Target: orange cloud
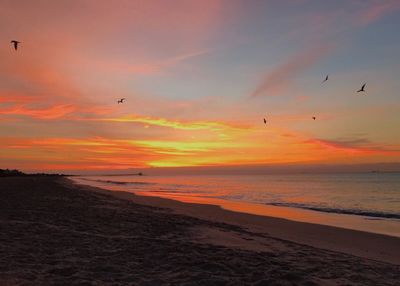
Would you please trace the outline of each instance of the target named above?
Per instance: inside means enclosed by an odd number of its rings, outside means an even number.
[[[262,130],[227,140],[222,138],[213,139],[191,139],[185,138],[181,140],[166,139],[166,140],[115,139],[100,137],[78,138],[2,138],[2,148],[0,152],[0,163],[13,162],[12,166],[17,166],[22,161],[24,166],[35,166],[40,169],[48,168],[53,170],[60,168],[65,170],[74,169],[121,169],[151,166],[155,167],[204,166],[284,163],[303,162],[338,162],[346,160],[350,154],[360,162],[364,162],[374,158],[394,160],[400,156],[400,149],[395,146],[380,146],[365,139],[341,139],[337,140],[307,139],[301,134],[283,130],[268,131]]]
[[[146,148],[143,148],[127,140],[115,140],[98,137],[80,139],[72,138],[45,138],[41,139],[23,138],[2,138],[2,150],[0,150],[0,158],[2,163],[12,160],[14,165],[22,161],[25,166],[35,165],[42,169],[52,169],[56,168],[71,169],[83,169],[87,168],[94,169],[100,169],[104,168],[117,169],[146,166],[148,161],[155,155]]]
[[[186,140],[182,141],[162,140],[145,140],[111,139],[99,137],[91,138],[46,138],[38,139],[4,138],[0,158],[4,163],[9,157],[18,160],[24,160],[28,165],[32,160],[41,168],[48,166],[70,165],[76,167],[80,164],[87,166],[94,166],[97,162],[99,166],[106,166],[111,169],[127,168],[149,166],[187,166],[217,164],[254,160],[258,161],[257,154],[250,154],[245,152],[237,153],[238,148],[250,149],[255,146],[254,143],[228,140]],[[244,158],[236,158],[235,153]]]
[[[34,109],[26,108],[20,105],[13,107],[5,109],[0,110],[0,114],[5,115],[20,115],[33,117],[39,119],[47,120],[52,119],[57,119],[63,117],[76,111],[76,107],[70,104],[66,104],[62,105],[56,105],[48,108],[38,109]]]
[[[266,74],[261,82],[256,88],[251,95],[252,97],[259,96],[270,96],[279,95],[291,84],[293,79],[302,72],[306,70],[317,63],[321,59],[328,55],[332,48],[331,46],[319,46],[317,47],[311,48],[301,52],[291,57],[285,62],[281,64],[276,67],[270,72]]]
[[[38,100],[37,96],[36,98],[32,96],[20,94],[19,92],[13,91],[4,90],[0,90],[0,103],[31,103],[36,101]]]
[[[12,107],[0,109],[0,115],[25,116],[43,120],[50,120],[64,118],[73,119],[72,114],[101,115],[108,114],[114,110],[114,108],[108,107],[97,106],[87,107],[80,107],[76,105],[72,104],[59,104],[48,107],[40,108],[35,108],[27,107],[24,105],[17,105]]]

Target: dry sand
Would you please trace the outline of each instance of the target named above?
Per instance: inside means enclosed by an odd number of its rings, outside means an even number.
[[[74,185],[65,178],[0,178],[0,285],[260,285],[399,285],[400,278],[399,253],[399,239],[385,236],[270,218],[234,213],[212,206],[185,204],[163,199],[117,193]],[[363,258],[351,254],[358,254]]]

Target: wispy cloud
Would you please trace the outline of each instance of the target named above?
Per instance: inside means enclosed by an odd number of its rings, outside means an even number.
[[[374,143],[367,139],[363,138],[357,138],[353,139],[335,139],[331,140],[327,139],[313,139],[305,141],[305,143],[316,145],[325,148],[332,150],[348,152],[356,154],[378,154],[389,155],[400,154],[400,146],[382,146]]]
[[[102,115],[111,113],[114,109],[112,107],[96,106],[92,106],[86,107],[73,104],[58,104],[50,106],[44,107],[31,107],[28,105],[18,104],[11,107],[0,108],[0,115],[13,116],[24,116],[42,120],[52,120],[64,118],[73,119],[77,116],[81,117],[84,116]]]
[[[115,118],[107,118],[89,119],[92,120],[99,121],[122,122],[133,122],[165,127],[182,130],[213,130],[211,131],[226,130],[226,129],[233,130],[242,131],[251,129],[250,126],[241,125],[237,125],[223,122],[211,121],[186,121],[172,120],[164,118],[157,118],[145,116],[133,115],[126,116]]]
[[[156,150],[156,152],[160,153],[177,152],[182,152],[179,154],[184,155],[191,152],[204,152],[211,151],[217,149],[223,148],[223,146],[227,147],[231,144],[221,144],[221,142],[195,142],[173,141],[168,141],[146,140],[140,140],[138,141],[134,141],[134,143],[145,147],[149,147]]]
[[[76,107],[73,105],[67,104],[62,105],[56,105],[51,107],[39,109],[31,109],[20,105],[9,108],[4,109],[0,109],[0,114],[5,115],[20,115],[32,117],[39,119],[49,120],[50,119],[57,119],[65,116],[75,111]]]
[[[192,52],[186,53],[169,58],[165,59],[162,59],[158,61],[154,60],[151,60],[145,63],[139,64],[132,64],[120,63],[106,64],[107,68],[110,68],[115,70],[119,70],[134,74],[140,74],[145,75],[162,73],[169,68],[171,68],[183,62],[209,53],[209,50],[200,50]]]
[[[280,95],[292,82],[297,76],[317,63],[331,52],[333,46],[326,45],[314,47],[304,50],[290,57],[283,63],[278,65],[271,71],[266,74],[251,95],[252,96],[269,96]]]
[[[114,139],[99,137],[92,137],[90,138],[41,138],[37,139],[27,138],[4,138],[2,147],[15,159],[20,159],[27,162],[34,161],[41,164],[43,168],[79,169],[84,168],[96,169],[109,168],[117,169],[120,168],[129,168],[141,166],[179,166],[200,165],[212,162],[223,162],[230,159],[227,157],[222,158],[215,156],[216,152],[226,152],[229,154],[237,148],[249,146],[249,143],[232,141],[198,140],[194,141],[154,140],[144,140]],[[5,161],[8,157],[0,153],[0,158]]]
[[[377,21],[382,18],[387,14],[400,9],[400,1],[396,0],[382,0],[380,1],[374,1],[370,4],[364,9],[357,13],[355,19],[355,24],[358,25],[365,26]]]

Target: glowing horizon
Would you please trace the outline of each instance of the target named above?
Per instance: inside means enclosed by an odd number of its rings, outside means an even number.
[[[116,170],[152,167],[229,166],[302,163],[313,164],[330,164],[355,163],[359,164],[400,162],[399,96],[400,83],[396,77],[400,72],[400,39],[396,30],[400,22],[400,2],[395,0],[371,1],[337,1],[330,3],[312,0],[298,1],[262,1],[227,0],[119,1],[89,1],[40,1],[35,3],[8,1],[1,4],[0,31],[0,74],[0,168],[46,171],[67,170]],[[17,52],[9,42],[15,39],[21,42]],[[355,92],[366,82],[366,91],[363,95]],[[117,104],[118,98],[127,98],[123,104]],[[329,73],[329,81],[321,82]]]

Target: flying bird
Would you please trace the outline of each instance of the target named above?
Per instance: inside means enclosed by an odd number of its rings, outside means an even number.
[[[314,116],[311,118],[314,120],[316,120],[316,117]]]
[[[329,75],[325,76],[327,77],[321,82],[323,83],[327,81],[328,81],[329,77]]]
[[[13,44],[15,50],[17,51],[18,47],[18,44],[21,42],[14,40],[13,40],[9,43]]]
[[[117,104],[123,103],[125,99],[126,98],[122,98],[116,102],[119,103]]]
[[[267,122],[267,120],[264,118],[263,120],[265,125]]]
[[[360,89],[356,92],[365,92],[365,89],[366,83],[364,83],[361,88],[362,89]]]

